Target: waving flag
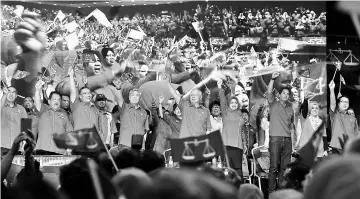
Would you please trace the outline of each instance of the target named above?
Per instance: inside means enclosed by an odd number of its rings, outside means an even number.
[[[60,10],[59,11],[57,14],[56,18],[57,18],[61,21],[63,21],[65,18],[66,17],[64,13]]]
[[[17,17],[21,17],[21,15],[22,15],[24,11],[24,7],[21,5],[16,5],[16,9],[13,11]]]
[[[79,25],[74,21],[71,22],[64,25],[64,28],[68,30],[69,34],[70,33],[74,32]]]
[[[128,35],[128,37],[134,39],[138,40],[142,40],[144,37],[144,33],[140,31],[131,29]]]
[[[345,86],[346,85],[345,81],[342,75],[340,73],[340,78],[341,84],[342,82]]]
[[[96,9],[88,15],[85,19],[86,20],[92,16],[96,18],[99,23],[107,27],[112,27],[112,25],[108,20],[105,14],[98,9]]]
[[[172,152],[173,160],[176,162],[184,163],[195,162],[204,160],[208,160],[218,156],[225,157],[226,151],[225,153],[225,148],[221,136],[220,131],[215,131],[211,133],[206,135],[194,137],[190,137],[181,139],[174,139],[170,140],[170,143]]]
[[[54,141],[57,146],[58,147],[64,149],[75,149],[78,151],[94,152],[99,151],[102,149],[104,149],[104,145],[100,137],[98,132],[94,126],[93,128],[89,129],[82,129],[74,132],[70,132],[61,134],[54,134],[53,137]]]

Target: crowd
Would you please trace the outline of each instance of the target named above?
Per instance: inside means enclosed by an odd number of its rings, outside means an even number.
[[[85,20],[79,16],[68,15],[62,20],[47,21],[60,16],[49,13],[24,12],[21,16],[3,19],[2,50],[2,88],[1,111],[2,198],[120,198],[253,198],[265,198],[258,186],[244,183],[251,172],[264,173],[269,180],[269,198],[355,198],[357,194],[358,168],[352,165],[359,163],[358,154],[359,131],[356,119],[349,111],[349,99],[345,96],[335,97],[333,80],[328,86],[330,90],[330,121],[327,121],[322,79],[325,64],[316,59],[299,62],[284,57],[284,46],[259,53],[252,47],[246,53],[235,50],[239,44],[229,45],[224,49],[213,49],[205,35],[225,37],[240,35],[287,35],[316,34],[321,35],[326,25],[325,12],[318,17],[315,13],[301,8],[289,14],[278,8],[256,12],[246,9],[236,18],[231,9],[222,11],[223,17],[217,18],[219,14],[214,7],[209,6],[204,9],[198,7],[195,15],[184,14],[182,18],[165,14],[158,19],[137,17],[112,22],[113,28],[105,28],[95,19]],[[172,159],[170,140],[208,135],[220,130],[223,144],[227,150],[225,167],[222,166],[222,157],[189,163],[174,163]],[[94,128],[105,148],[97,151],[84,151],[59,147],[53,137]],[[81,157],[62,167],[59,174],[60,186],[57,190],[44,181],[39,162],[34,159],[34,155],[77,155]],[[17,175],[15,183],[5,185],[5,179],[16,154],[25,155],[25,168]],[[71,40],[63,39],[70,34],[59,24],[64,20],[77,22],[76,36],[80,45],[70,49]],[[127,32],[135,29],[147,35],[139,41],[129,40]],[[13,16],[14,8],[2,6],[4,16]],[[207,29],[214,20],[221,26],[220,31]],[[204,29],[190,25],[193,20],[203,24]],[[327,138],[326,123],[330,123],[331,139]],[[318,83],[312,91],[310,85],[315,79]],[[30,125],[25,125],[26,118],[31,118]],[[193,28],[197,29],[195,36],[190,33]],[[299,69],[300,64],[307,67],[304,71]],[[255,157],[254,152],[259,152],[262,157]],[[300,86],[311,81],[307,87]],[[119,38],[119,31],[125,33]]]

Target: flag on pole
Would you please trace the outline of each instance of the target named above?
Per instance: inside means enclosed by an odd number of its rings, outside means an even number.
[[[113,27],[113,26],[108,20],[105,14],[98,9],[96,9],[88,15],[85,19],[86,20],[92,16],[94,16],[100,24],[101,24],[107,27]]]
[[[90,174],[93,185],[92,189],[91,190],[96,193],[97,199],[118,199],[120,195],[119,191],[117,190],[113,184],[105,171],[98,166],[94,160],[90,159],[87,160],[87,165],[89,169],[89,174]]]
[[[16,9],[13,11],[17,17],[21,17],[21,15],[22,15],[24,11],[24,7],[21,5],[16,5]]]
[[[340,73],[340,78],[341,84],[342,82],[345,86],[346,85],[345,81],[342,75]]]
[[[219,156],[224,157],[226,153],[221,136],[220,131],[215,131],[211,133],[206,135],[194,137],[189,137],[181,139],[174,139],[170,140],[171,147],[173,159],[176,162],[184,163],[195,162],[204,160],[208,160]]]
[[[74,32],[79,25],[74,21],[71,22],[64,25],[64,28],[68,30],[69,34],[70,33]]]
[[[146,34],[138,24],[137,26],[138,28],[141,33],[145,36],[146,36]]]
[[[103,144],[98,132],[94,126],[93,128],[87,129],[82,129],[77,131],[64,133],[60,134],[53,134],[53,139],[58,148],[67,149],[75,149],[78,151],[95,152],[104,149],[104,144]]]
[[[144,34],[140,31],[131,29],[128,35],[128,37],[134,39],[138,40],[142,40],[144,36]]]
[[[60,10],[59,11],[57,14],[56,19],[57,17],[60,21],[60,22],[64,20],[66,17],[64,13]]]
[[[334,64],[339,72],[341,69],[342,63],[340,61],[336,61],[335,63],[334,61]]]

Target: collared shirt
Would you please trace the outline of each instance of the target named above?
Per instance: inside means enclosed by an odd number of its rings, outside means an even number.
[[[41,113],[35,108],[31,110],[28,113],[28,117],[32,119],[32,132],[36,141],[38,134],[38,128],[39,120]]]
[[[110,144],[110,139],[112,135],[113,134],[117,132],[117,129],[113,118],[111,114],[111,113],[105,111],[99,110],[99,122],[100,135],[102,135],[103,141],[107,143],[105,144]]]
[[[183,116],[182,125],[181,124],[180,134],[180,138],[184,138],[194,136],[206,135],[206,131],[211,131],[210,113],[208,109],[201,105],[197,108],[188,101],[184,101],[182,97],[179,104],[179,107]]]
[[[62,134],[73,130],[73,127],[66,112],[62,109],[56,110],[51,109],[48,105],[42,104],[40,112],[41,114],[39,121],[38,130],[39,128],[38,140],[36,145],[36,149],[38,149],[62,154],[66,150],[62,149],[59,149],[56,145],[53,139],[52,135],[56,133],[58,134]]]
[[[350,140],[351,139],[357,135],[359,135],[359,131],[357,122],[355,117],[338,111],[337,109],[334,113],[334,111],[330,110],[329,112],[331,121],[331,125],[332,131],[331,130],[332,135],[331,137],[330,146],[334,148],[341,149],[340,141],[339,139],[343,140],[343,134],[348,135]]]
[[[223,120],[223,127],[222,136],[224,143],[225,146],[230,146],[242,149],[244,148],[243,145],[242,136],[241,132],[244,124],[244,120],[242,116],[242,113],[240,109],[232,110],[228,107],[227,100],[225,94],[220,88],[219,92],[220,98],[220,104],[221,112]]]
[[[2,106],[1,113],[1,147],[10,149],[12,145],[15,138],[20,134],[21,126],[21,118],[28,118],[27,112],[23,106],[17,104],[16,103],[14,107],[12,107],[7,103],[6,102],[3,108]]]
[[[271,95],[267,95],[267,97],[269,102],[270,112],[269,110],[270,117],[269,136],[274,136],[291,137],[291,127],[294,121],[294,111],[291,104],[287,102],[283,104],[279,101],[275,101],[273,94],[269,94]]]
[[[219,131],[222,132],[223,128],[223,123],[222,118],[221,116],[215,117],[214,118],[211,114],[210,117],[211,127],[211,131],[221,130]]]
[[[99,118],[99,111],[95,106],[93,103],[88,103],[82,102],[78,99],[76,99],[76,101],[70,105],[72,113],[74,130],[78,130],[88,128],[92,128],[95,126],[98,130],[99,128],[99,122],[98,124]]]
[[[149,128],[148,116],[146,111],[138,105],[138,106],[131,105],[124,102],[122,106],[121,108],[120,106],[120,116],[121,124],[120,129],[119,144],[125,145],[126,146],[131,147],[131,143],[132,135],[136,134],[140,134],[144,135]]]

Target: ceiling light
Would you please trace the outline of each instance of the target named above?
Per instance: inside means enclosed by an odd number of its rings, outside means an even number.
[[[84,6],[86,4],[81,4]]]
[[[55,7],[57,4],[54,4]]]
[[[143,4],[146,5],[146,3]]]
[[[92,3],[96,5],[96,2]]]
[[[156,3],[157,6],[159,3]]]
[[[123,6],[125,5],[120,5]]]
[[[106,4],[109,4],[109,2],[106,2]]]

